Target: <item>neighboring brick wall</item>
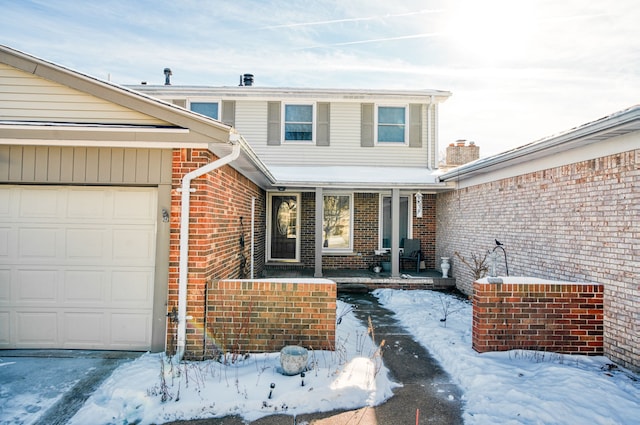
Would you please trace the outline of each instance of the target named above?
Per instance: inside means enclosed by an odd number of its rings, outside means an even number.
[[[224,280],[213,282],[208,286],[206,323],[207,335],[207,353],[219,351],[241,354],[252,352],[275,352],[287,345],[298,345],[310,349],[335,350],[336,314],[336,285],[333,281],[322,279],[307,279],[298,281],[290,280],[283,281],[271,280]]]
[[[216,279],[240,277],[242,256],[247,260],[242,272],[248,277],[250,269],[251,209],[252,197],[256,197],[255,218],[254,270],[256,276],[263,271],[265,254],[265,194],[260,188],[228,164],[191,182],[195,192],[191,193],[190,210],[187,315],[192,317],[187,324],[186,357],[199,356],[203,349],[205,289],[207,283]],[[198,149],[173,150],[173,171],[168,294],[168,312],[177,307],[178,297],[180,220],[181,216],[181,193],[177,190],[181,187],[183,175],[217,159],[210,151]],[[172,353],[176,347],[176,324],[169,320],[167,330],[167,350]],[[245,245],[243,250],[240,245],[240,236],[244,236]]]
[[[528,349],[570,354],[603,355],[603,285],[550,282],[527,283],[524,279],[507,278],[509,283],[497,284],[474,282],[472,338],[472,346],[477,352],[500,351],[515,349]]]
[[[329,254],[323,255],[323,269],[367,269],[380,260],[374,256],[374,251],[378,249],[379,217],[379,205],[380,195],[376,193],[354,193],[354,253],[344,254]],[[428,269],[433,268],[435,263],[435,239],[436,225],[435,221],[436,209],[436,195],[427,193],[423,198],[423,218],[415,218],[415,204],[412,212],[413,220],[413,237],[420,239],[423,252],[423,258]],[[307,192],[302,194],[301,261],[305,267],[313,268],[315,259],[315,193]]]
[[[637,218],[640,214],[640,149],[607,156],[499,180],[437,195],[437,257],[452,257],[450,275],[455,278],[459,289],[466,294],[472,294],[473,274],[453,254],[457,251],[468,259],[473,252],[480,255],[493,247],[495,238],[504,243],[508,257],[510,275],[536,277],[554,280],[604,283],[605,328],[604,333],[604,353],[613,360],[631,369],[640,370],[640,307],[638,300],[639,235]],[[499,255],[498,274],[505,275],[503,258]]]

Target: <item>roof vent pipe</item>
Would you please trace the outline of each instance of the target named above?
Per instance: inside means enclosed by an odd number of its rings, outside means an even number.
[[[171,85],[170,78],[172,76],[172,72],[170,68],[166,68],[164,69],[165,81],[165,85]]]
[[[252,74],[244,74],[243,77],[243,82],[244,86],[252,86],[254,81],[254,75]]]

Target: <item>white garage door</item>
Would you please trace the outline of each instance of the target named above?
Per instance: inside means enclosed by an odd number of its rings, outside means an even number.
[[[55,348],[133,350],[149,350],[151,343],[152,309],[155,254],[157,189],[150,188],[52,186],[0,186],[0,348]]]

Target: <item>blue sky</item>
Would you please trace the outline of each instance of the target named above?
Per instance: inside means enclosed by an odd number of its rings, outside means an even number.
[[[440,107],[440,149],[459,138],[476,141],[483,157],[557,133],[640,103],[640,8],[635,0],[314,0],[172,0],[91,1],[63,0],[0,0],[0,43],[105,80],[121,84],[163,84],[165,66],[173,70],[173,85],[237,85],[241,73],[254,73],[258,86],[329,88],[437,89],[451,91],[454,95]]]

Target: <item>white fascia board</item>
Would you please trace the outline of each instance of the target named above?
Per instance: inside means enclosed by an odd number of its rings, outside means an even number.
[[[451,92],[438,90],[392,90],[370,89],[324,89],[294,88],[267,88],[251,86],[233,87],[189,86],[163,86],[135,85],[137,86],[126,86],[132,90],[163,99],[177,98],[206,97],[220,97],[230,100],[257,100],[313,99],[317,101],[346,101],[360,102],[367,101],[371,102],[380,101],[405,101],[415,103],[442,103],[451,96]]]

